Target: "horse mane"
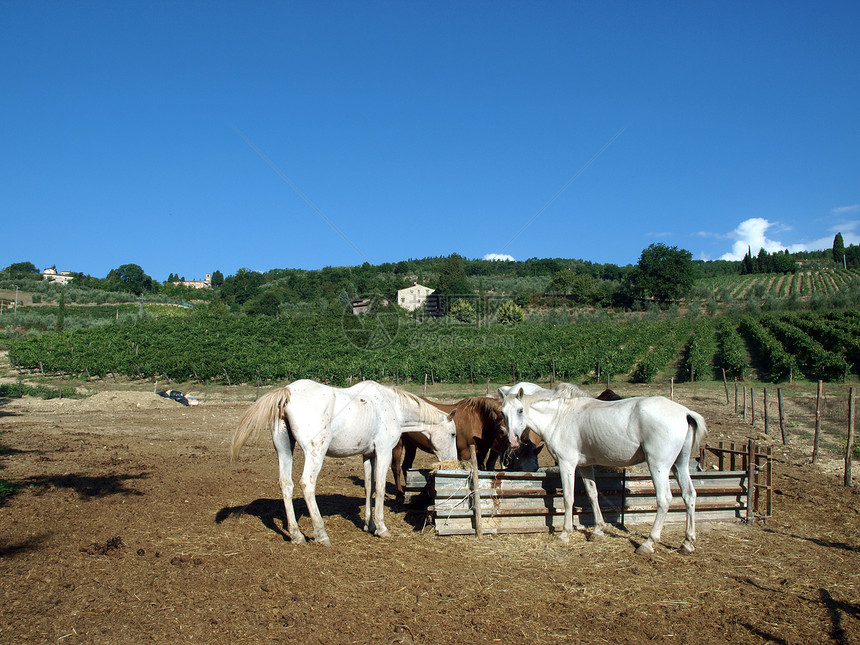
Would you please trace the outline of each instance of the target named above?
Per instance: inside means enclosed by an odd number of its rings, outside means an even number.
[[[396,387],[388,388],[397,394],[400,401],[408,405],[413,403],[417,406],[419,414],[419,420],[421,423],[436,424],[440,422],[440,415],[444,416],[444,412],[435,407],[431,404],[425,401],[416,395]]]
[[[558,399],[565,400],[581,398],[592,398],[591,395],[577,386],[569,383],[558,383],[554,388],[541,390],[532,394],[523,394],[531,401],[546,401]]]
[[[456,406],[464,411],[471,411],[482,418],[493,417],[494,413],[500,413],[501,409],[501,403],[497,399],[484,397],[468,397],[458,402]]]
[[[554,393],[554,396],[558,396],[564,398],[591,398],[591,395],[577,386],[570,383],[560,382],[550,391]]]

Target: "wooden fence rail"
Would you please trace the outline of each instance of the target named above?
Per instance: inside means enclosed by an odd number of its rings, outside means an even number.
[[[536,473],[497,471],[478,471],[477,486],[471,470],[439,470],[432,474],[426,470],[410,470],[407,476],[405,504],[412,509],[425,509],[432,514],[438,535],[525,533],[556,531],[562,530],[564,509],[560,479],[557,469],[550,468]],[[751,442],[755,456],[752,480],[749,473],[749,445],[744,451],[731,446],[709,449],[720,456],[721,463],[736,462],[737,469],[695,472],[691,474],[698,495],[696,513],[698,521],[765,519],[770,515],[770,456],[757,450]],[[653,522],[656,512],[656,499],[650,473],[594,468],[601,510],[606,521],[620,526]],[[593,516],[582,482],[577,477],[574,501],[574,523],[578,526],[593,526]],[[677,483],[671,478],[673,498],[666,522],[685,522],[685,510]]]

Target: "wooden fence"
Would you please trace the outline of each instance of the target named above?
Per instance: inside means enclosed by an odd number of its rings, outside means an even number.
[[[564,509],[560,479],[557,469],[551,468],[535,473],[467,470],[409,471],[406,483],[406,506],[416,510],[426,509],[432,515],[438,535],[525,533],[556,531],[562,530]],[[722,521],[766,519],[770,514],[770,483],[771,461],[769,453],[758,451],[752,441],[744,450],[726,445],[706,449],[719,458],[720,469],[690,473],[698,495],[696,510],[697,521]],[[606,521],[620,526],[653,522],[656,512],[656,499],[650,474],[646,471],[594,469],[601,511]],[[581,479],[577,476],[574,503],[574,525],[592,527],[593,516]],[[673,497],[666,522],[685,522],[685,509],[678,486],[673,476],[670,480]],[[750,476],[749,454],[754,454],[752,479]],[[730,471],[721,469],[728,463],[735,464]]]

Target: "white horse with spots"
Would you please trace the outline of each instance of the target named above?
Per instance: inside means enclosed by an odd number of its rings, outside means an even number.
[[[293,542],[304,543],[305,539],[298,526],[293,505],[293,489],[292,470],[294,445],[298,443],[306,457],[300,482],[311,519],[315,542],[327,545],[331,544],[315,499],[315,486],[325,456],[342,457],[362,455],[364,460],[366,502],[364,530],[381,537],[390,536],[383,519],[386,477],[394,448],[403,432],[422,432],[430,441],[437,458],[442,461],[456,458],[456,431],[452,413],[448,415],[408,392],[367,380],[345,389],[335,388],[309,380],[299,380],[264,395],[243,415],[233,437],[231,453],[234,459],[250,436],[266,428],[270,429],[279,460],[279,479],[286,511],[288,531]],[[371,521],[371,480],[375,480],[375,503]]]
[[[520,390],[507,392],[502,404],[502,412],[508,426],[510,443],[515,447],[527,425],[538,433],[559,465],[565,508],[563,531],[558,538],[567,543],[573,530],[572,516],[575,472],[578,466],[596,519],[590,539],[602,539],[604,522],[599,506],[592,466],[597,465],[625,467],[644,462],[648,464],[656,492],[657,506],[656,518],[648,539],[637,549],[637,553],[647,555],[652,554],[661,534],[672,496],[669,481],[670,468],[675,474],[686,508],[686,535],[680,549],[686,553],[694,550],[696,493],[689,474],[690,455],[696,453],[707,432],[705,421],[701,415],[663,397],[639,397],[613,401],[600,401],[587,395],[570,398],[554,395],[551,391],[529,395]]]

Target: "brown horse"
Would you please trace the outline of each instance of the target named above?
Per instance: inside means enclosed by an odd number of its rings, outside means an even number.
[[[469,445],[475,445],[479,470],[494,470],[496,459],[505,460],[505,456],[512,452],[509,446],[500,403],[497,399],[481,397],[470,397],[453,404],[447,404],[423,399],[448,415],[455,410],[454,421],[457,432],[457,449],[459,460],[469,461],[470,457]],[[392,467],[398,499],[403,496],[403,481],[407,472],[412,466],[418,449],[427,452],[432,452],[431,445],[421,433],[413,432],[402,433],[400,440],[392,451]],[[510,468],[535,471],[537,467],[537,454],[542,446],[538,447],[525,441],[521,443],[520,449],[510,454],[509,463],[504,465]]]

